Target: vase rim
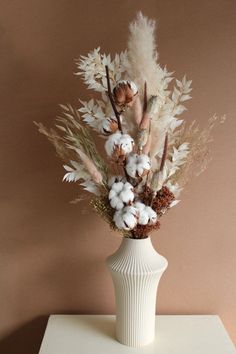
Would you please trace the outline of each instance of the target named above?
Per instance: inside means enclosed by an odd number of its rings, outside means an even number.
[[[127,237],[123,237],[123,239],[127,240],[138,241],[151,240],[151,238],[152,237],[148,236],[144,238],[135,238]]]

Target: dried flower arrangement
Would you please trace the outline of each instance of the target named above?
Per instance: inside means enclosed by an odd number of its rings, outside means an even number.
[[[152,230],[157,230],[160,226],[160,217],[179,202],[179,195],[189,179],[205,170],[209,157],[209,147],[213,127],[225,119],[214,116],[210,119],[206,128],[201,131],[195,122],[189,125],[178,117],[186,110],[184,103],[191,98],[191,82],[185,78],[173,81],[173,74],[160,66],[155,41],[155,23],[139,13],[129,27],[129,36],[127,50],[119,54],[112,60],[110,55],[100,54],[100,48],[95,49],[86,56],[82,56],[76,62],[78,71],[87,87],[100,94],[100,98],[92,99],[88,102],[80,101],[81,105],[78,109],[68,105],[61,105],[63,112],[56,120],[55,129],[48,129],[40,123],[36,123],[39,129],[53,144],[59,157],[63,159],[66,172],[63,181],[77,182],[87,191],[96,195],[91,201],[92,208],[114,229],[119,230],[125,237],[136,238],[146,238]],[[97,150],[89,128],[95,130],[101,137],[106,139],[105,148],[109,163],[105,162]]]

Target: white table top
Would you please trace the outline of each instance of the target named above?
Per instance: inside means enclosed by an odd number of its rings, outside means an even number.
[[[154,342],[146,347],[138,348],[134,348],[128,347],[119,343],[115,340],[115,317],[108,315],[51,315],[49,319],[39,354],[134,354],[232,354],[236,354],[236,350],[233,345],[219,317],[210,315],[177,316],[173,315],[169,316],[156,316],[156,337]]]

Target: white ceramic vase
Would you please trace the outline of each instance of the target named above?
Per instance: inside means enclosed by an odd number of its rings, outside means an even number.
[[[159,281],[168,264],[167,260],[156,252],[149,237],[144,239],[137,239],[123,238],[120,247],[114,254],[107,258],[107,264],[113,280],[115,290],[116,306],[116,334],[117,340],[123,344],[134,347],[138,347],[146,345],[153,341],[155,334],[155,324],[156,294]]]

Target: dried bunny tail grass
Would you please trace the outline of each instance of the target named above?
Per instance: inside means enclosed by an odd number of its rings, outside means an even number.
[[[195,120],[188,126],[184,125],[179,131],[179,137],[177,137],[176,143],[189,142],[189,153],[187,156],[185,164],[175,173],[170,180],[172,184],[177,182],[183,188],[193,176],[198,176],[207,169],[208,164],[211,160],[210,147],[210,143],[213,141],[212,132],[213,129],[220,124],[224,123],[226,116],[218,117],[217,115],[213,115],[208,121],[207,125],[204,129],[200,129]]]
[[[126,69],[128,74],[133,81],[137,84],[139,88],[139,92],[143,95],[143,89],[145,81],[148,82],[148,94],[157,94],[158,68],[157,63],[158,55],[154,35],[156,27],[155,21],[149,19],[139,12],[135,21],[132,22],[129,26],[130,33],[127,46],[128,46],[127,57]]]
[[[98,184],[102,184],[103,179],[102,176],[102,175],[93,162],[82,150],[78,149],[76,149],[76,151],[78,154],[86,169],[89,173],[92,178],[93,181]]]

